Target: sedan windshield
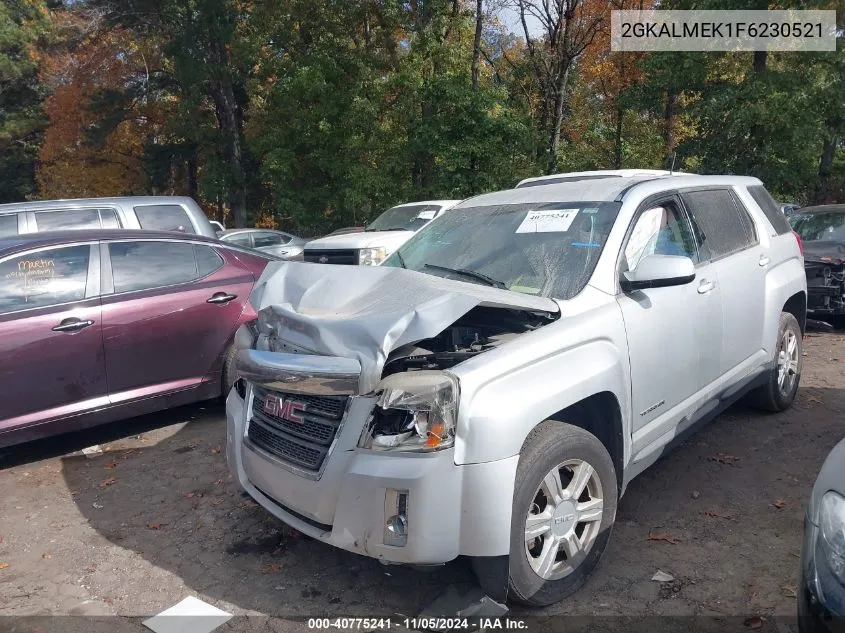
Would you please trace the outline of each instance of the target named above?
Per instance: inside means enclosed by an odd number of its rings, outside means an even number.
[[[794,229],[804,241],[845,241],[845,212],[835,212],[817,213],[800,213],[789,217]]]
[[[369,231],[417,231],[428,222],[435,217],[440,207],[436,205],[408,205],[394,207],[384,212],[364,230]]]
[[[621,205],[614,202],[542,202],[452,209],[418,233],[393,254],[383,265],[408,268],[417,271],[467,282],[499,287],[528,294],[568,299],[579,293],[590,278]]]

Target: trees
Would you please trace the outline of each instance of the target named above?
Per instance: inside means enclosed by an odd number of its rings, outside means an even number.
[[[60,0],[6,0],[0,10],[0,200],[17,200],[36,195],[55,197],[136,193],[191,195],[220,220],[227,213],[237,226],[259,221],[311,233],[364,222],[392,204],[428,198],[463,197],[511,185],[521,178],[551,171],[621,167],[669,167],[701,172],[758,174],[775,193],[805,202],[839,200],[845,193],[845,104],[842,99],[844,52],[808,54],[613,53],[609,49],[609,11],[615,8],[647,8],[652,0],[298,0],[276,3],[247,0]],[[706,0],[707,8],[719,8],[726,0]],[[688,6],[690,0],[671,0],[673,8]],[[818,7],[843,0],[809,0]]]
[[[49,35],[50,23],[47,7],[44,3],[33,0],[4,0],[0,5],[0,175],[0,202],[18,201],[31,196],[35,191],[35,160],[45,121],[42,107],[45,91],[38,77],[40,58],[39,46],[44,44]]]

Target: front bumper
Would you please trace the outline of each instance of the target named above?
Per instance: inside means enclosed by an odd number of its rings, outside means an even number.
[[[441,564],[460,556],[500,556],[509,553],[512,495],[518,457],[478,464],[455,465],[453,450],[424,454],[387,454],[358,449],[357,443],[374,402],[374,398],[358,396],[352,398],[343,425],[321,472],[316,476],[300,472],[254,446],[247,437],[252,389],[248,388],[244,399],[233,389],[227,399],[227,453],[230,469],[241,487],[269,512],[290,526],[320,541],[353,552],[390,562],[412,564]],[[408,491],[407,542],[404,546],[384,545],[384,532],[386,519],[385,499],[388,489]]]
[[[845,589],[833,575],[818,548],[818,528],[805,514],[801,566],[801,580],[798,595],[799,630],[803,633],[845,633]]]

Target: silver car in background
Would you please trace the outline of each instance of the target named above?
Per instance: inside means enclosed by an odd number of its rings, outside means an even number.
[[[285,260],[302,260],[304,247],[308,240],[277,230],[253,228],[229,229],[218,233],[219,240],[270,254]]]
[[[123,197],[33,201],[0,205],[0,237],[37,232],[88,229],[138,229],[179,232],[217,238],[217,233],[205,213],[192,198],[172,196],[134,196]]]

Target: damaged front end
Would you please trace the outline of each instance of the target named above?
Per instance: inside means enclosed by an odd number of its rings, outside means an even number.
[[[271,265],[256,287],[252,300],[260,317],[237,354],[238,393],[249,400],[245,442],[249,447],[275,460],[292,472],[313,479],[320,479],[343,427],[355,435],[355,447],[376,451],[431,452],[454,446],[460,386],[448,369],[555,320],[559,315],[557,303],[549,299],[446,279],[397,268],[349,267],[287,263]],[[348,412],[355,400],[367,400],[367,414],[351,420]]]
[[[807,310],[809,314],[817,318],[831,317],[845,315],[845,243],[835,242],[809,242],[804,242],[805,252],[805,270],[807,278],[808,301]]]

